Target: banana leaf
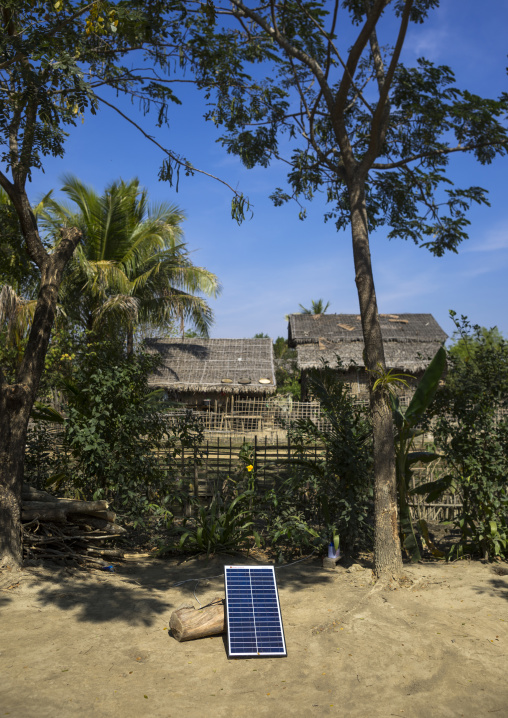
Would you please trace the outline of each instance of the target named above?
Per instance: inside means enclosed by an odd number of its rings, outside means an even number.
[[[436,392],[439,385],[439,381],[446,367],[446,351],[442,346],[438,351],[427,368],[418,385],[414,395],[405,413],[404,417],[406,423],[413,426],[419,423],[424,413],[429,406]]]
[[[433,452],[421,451],[417,451],[415,452],[409,452],[407,456],[406,460],[409,465],[420,462],[423,463],[429,463],[436,460],[441,457],[441,455]]]
[[[445,555],[445,553],[437,548],[430,538],[427,522],[423,519],[419,519],[418,524],[419,528],[426,543],[433,556],[437,558],[443,558]]]
[[[31,414],[32,419],[37,420],[61,424],[65,424],[65,418],[62,414],[52,407],[39,402],[35,402]]]

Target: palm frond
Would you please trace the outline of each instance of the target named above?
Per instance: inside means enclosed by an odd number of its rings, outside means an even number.
[[[109,296],[94,312],[94,325],[99,326],[103,323],[105,319],[109,321],[113,317],[118,320],[127,325],[132,325],[136,323],[138,318],[138,314],[139,304],[138,300],[131,296],[118,294],[118,295]]]
[[[70,208],[55,202],[47,213],[54,231],[65,221],[78,223],[83,235],[83,241],[78,247],[66,271],[61,292],[64,301],[73,303],[68,315],[76,320],[80,317],[93,318],[93,324],[105,324],[109,315],[132,325],[141,316],[153,326],[166,326],[171,320],[187,320],[206,336],[214,316],[204,297],[216,297],[221,291],[219,280],[213,273],[192,263],[183,236],[181,225],[185,216],[182,210],[173,204],[164,203],[148,206],[147,191],[141,188],[137,179],[126,182],[122,180],[109,184],[101,196],[72,175],[65,175],[63,189],[79,210],[77,214]]]
[[[24,299],[17,294],[11,286],[4,284],[0,291],[0,329],[5,326],[7,330],[8,341],[13,346],[18,346],[23,338],[28,332],[32,324],[37,302],[35,299]]]

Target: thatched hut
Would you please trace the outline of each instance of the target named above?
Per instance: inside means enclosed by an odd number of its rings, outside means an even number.
[[[363,394],[368,392],[368,380],[363,357],[364,344],[360,316],[352,314],[323,314],[319,315],[293,314],[289,316],[288,335],[289,346],[297,348],[297,364],[302,376],[302,399],[307,393],[307,384],[306,380],[309,370],[322,368],[324,362],[333,367],[337,366],[337,357],[339,357],[342,365],[340,372],[343,380],[350,384],[354,394]],[[408,314],[380,314],[380,318],[387,368],[394,369],[412,375],[417,381],[447,336],[431,314]]]
[[[190,407],[200,408],[225,406],[227,397],[236,396],[242,398],[257,397],[262,398],[276,391],[272,341],[268,338],[244,339],[218,339],[188,338],[186,339],[149,339],[144,341],[148,351],[156,352],[161,356],[162,362],[160,368],[148,379],[151,386],[165,389],[169,399],[179,401]]]

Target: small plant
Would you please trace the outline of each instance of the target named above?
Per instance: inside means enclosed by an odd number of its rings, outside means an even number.
[[[194,552],[210,554],[222,551],[229,551],[244,548],[248,550],[252,547],[253,541],[257,546],[261,546],[261,538],[255,527],[254,516],[251,505],[255,492],[248,490],[238,495],[230,502],[224,500],[221,491],[216,490],[209,506],[202,506],[198,509],[197,516],[192,518],[185,518],[181,526],[171,525],[170,532],[174,535],[181,535],[177,548]],[[161,554],[167,552],[174,544],[170,543],[160,550]]]

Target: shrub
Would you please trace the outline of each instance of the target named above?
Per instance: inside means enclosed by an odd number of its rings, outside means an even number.
[[[494,342],[490,341],[490,334],[478,326],[472,326],[465,316],[458,320],[452,312],[458,331],[460,351],[450,351],[448,359],[449,369],[446,384],[437,394],[432,413],[436,446],[445,457],[451,472],[437,482],[420,487],[419,492],[427,491],[427,500],[434,500],[445,491],[457,492],[462,501],[462,509],[454,523],[460,531],[460,541],[453,550],[456,555],[482,553],[484,557],[508,555],[508,499],[507,486],[508,466],[508,417],[506,413],[508,394],[508,343],[501,338]]]
[[[337,379],[336,372],[327,366],[310,377],[312,392],[319,401],[326,421],[322,429],[310,420],[300,420],[290,426],[290,437],[296,448],[298,458],[289,465],[289,477],[271,490],[266,497],[269,504],[267,523],[268,542],[288,548],[322,546],[332,540],[334,534],[339,534],[341,548],[350,554],[372,547],[373,529],[373,470],[371,444],[371,427],[364,410],[354,405],[349,389]],[[310,459],[310,451],[317,442],[325,448],[322,460]]]
[[[54,486],[63,486],[75,496],[87,499],[110,499],[119,511],[132,517],[135,523],[142,523],[149,514],[171,515],[171,507],[186,500],[182,495],[188,496],[188,477],[182,475],[179,463],[180,452],[192,450],[202,439],[202,429],[189,417],[170,423],[167,419],[159,392],[150,392],[146,381],[158,362],[152,356],[141,353],[125,358],[105,341],[87,347],[73,370],[71,379],[62,379],[61,385],[66,399],[66,419],[62,417],[64,456],[69,453],[69,459],[62,463],[61,457],[55,455],[52,475],[46,482]],[[29,455],[29,464],[37,458],[32,451]],[[51,419],[51,413],[47,411],[40,413]]]

